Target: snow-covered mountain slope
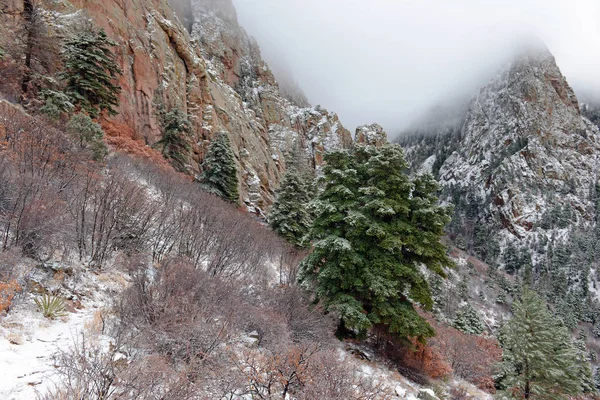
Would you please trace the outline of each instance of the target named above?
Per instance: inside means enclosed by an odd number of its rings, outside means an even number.
[[[595,211],[594,188],[597,178],[598,153],[600,149],[600,135],[598,127],[582,116],[576,96],[557,66],[554,58],[546,48],[528,48],[506,66],[471,100],[466,111],[447,124],[440,123],[432,129],[422,129],[401,139],[416,170],[428,170],[437,175],[449,198],[462,211],[468,211],[479,225],[490,227],[488,235],[500,233],[508,240],[532,244],[538,234],[559,235],[561,229],[568,227],[589,227],[594,223]],[[559,213],[568,220],[560,224],[556,217]]]

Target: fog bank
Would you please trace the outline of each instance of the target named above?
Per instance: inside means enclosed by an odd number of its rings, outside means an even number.
[[[360,124],[375,122],[382,124],[392,135],[437,103],[469,94],[486,81],[509,56],[520,38],[536,36],[542,39],[554,54],[560,67],[578,93],[585,93],[586,98],[600,94],[600,2],[596,0],[292,0],[234,0],[241,24],[257,39],[268,62],[275,65],[275,69],[288,69],[313,105],[319,104],[340,114],[343,123],[351,129]]]

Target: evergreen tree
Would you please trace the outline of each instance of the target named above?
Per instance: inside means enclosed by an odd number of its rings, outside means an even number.
[[[458,234],[455,239],[455,244],[459,249],[467,251],[467,241],[465,237],[461,234]]]
[[[50,89],[41,90],[41,98],[45,104],[40,109],[41,112],[53,120],[58,120],[66,113],[71,113],[76,107],[71,103],[69,97],[64,92]]]
[[[104,133],[101,126],[93,121],[88,115],[82,114],[75,114],[69,121],[67,125],[67,132],[78,142],[80,149],[84,149],[92,152],[93,158],[97,161],[104,159],[108,153],[108,149],[103,140]]]
[[[600,390],[600,368],[596,368],[595,372],[593,377],[596,390]]]
[[[301,281],[312,284],[318,298],[323,300],[327,309],[337,311],[341,317],[339,333],[365,335],[370,328],[377,326],[385,329],[399,338],[416,337],[422,338],[434,335],[433,328],[415,311],[414,304],[418,303],[428,310],[433,306],[430,288],[421,270],[422,266],[443,277],[443,267],[452,264],[440,241],[450,210],[439,206],[435,193],[439,187],[430,175],[417,177],[411,180],[406,173],[407,166],[402,149],[397,145],[387,145],[378,149],[373,146],[358,146],[352,150],[332,152],[326,155],[322,180],[324,188],[314,203],[316,218],[309,236],[314,242],[314,252],[303,261],[301,268]]]
[[[310,198],[309,186],[299,174],[298,170],[293,167],[288,169],[280,188],[276,193],[276,199],[268,218],[268,222],[275,231],[291,243],[300,247],[305,245],[304,238],[308,233],[312,224],[312,217],[308,209],[308,205]]]
[[[187,154],[190,152],[191,148],[187,138],[191,131],[191,126],[187,115],[177,108],[175,108],[168,112],[162,109],[159,110],[158,115],[162,130],[162,137],[154,146],[161,149],[161,153],[166,159],[170,160],[172,164],[179,172],[186,172],[186,164]]]
[[[465,333],[477,335],[481,334],[484,330],[484,326],[478,313],[468,302],[459,308],[453,321],[452,324],[453,327]]]
[[[218,133],[210,144],[203,166],[204,171],[202,184],[205,189],[221,197],[234,203],[237,203],[239,198],[238,189],[237,169],[233,151],[232,152],[230,141],[227,133]]]
[[[521,261],[520,256],[517,249],[514,244],[510,242],[505,249],[503,254],[505,271],[510,274],[513,274],[519,271]]]
[[[513,302],[513,317],[502,330],[500,338],[503,349],[503,359],[498,383],[508,397],[519,399],[566,399],[570,395],[576,395],[582,392],[581,380],[577,374],[577,353],[566,328],[550,314],[546,304],[541,297],[526,287],[522,291],[521,299]]]
[[[593,333],[596,337],[600,337],[600,322],[598,323],[596,323],[593,328]]]
[[[98,117],[101,111],[106,111],[110,114],[116,113],[113,107],[119,104],[118,96],[121,89],[112,82],[122,73],[113,58],[112,49],[116,44],[108,38],[105,32],[88,27],[72,37],[65,42],[63,51],[64,63],[64,70],[58,75],[66,84],[65,93],[69,98],[71,103],[94,118]]]
[[[496,298],[496,303],[501,304],[506,304],[507,302],[506,295],[504,291],[501,291],[498,295],[497,300]]]
[[[591,368],[587,351],[586,346],[585,336],[581,337],[580,334],[580,338],[574,342],[574,345],[576,353],[576,373],[579,379],[582,392],[587,393],[591,393],[596,391],[594,379]]]
[[[464,301],[468,300],[469,296],[469,293],[468,282],[467,278],[462,278],[457,287],[458,295],[460,300]]]

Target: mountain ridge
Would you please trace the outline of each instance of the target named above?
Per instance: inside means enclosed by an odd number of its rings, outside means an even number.
[[[467,240],[469,249],[499,265],[504,265],[508,256],[507,246],[512,245],[532,252],[534,263],[540,268],[547,257],[548,241],[568,242],[576,231],[594,229],[596,218],[597,155],[600,151],[600,130],[582,115],[576,95],[560,71],[552,54],[546,48],[530,48],[501,69],[497,75],[472,98],[461,122],[427,132],[416,130],[398,141],[405,147],[415,170],[435,173],[442,185],[445,199],[455,204],[458,210],[449,231]]]

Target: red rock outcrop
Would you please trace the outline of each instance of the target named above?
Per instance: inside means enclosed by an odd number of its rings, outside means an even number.
[[[119,81],[122,91],[117,115],[103,122],[109,143],[117,147],[127,148],[129,152],[153,153],[148,147],[160,139],[161,129],[156,113],[156,104],[161,103],[167,110],[176,107],[190,115],[194,134],[190,140],[193,151],[188,158],[188,169],[198,177],[207,147],[216,132],[229,132],[239,172],[241,201],[260,214],[272,203],[273,193],[284,173],[287,159],[293,151],[302,150],[315,168],[321,163],[323,151],[352,146],[351,134],[341,125],[337,116],[321,108],[300,108],[282,96],[277,83],[267,64],[263,61],[257,43],[239,26],[234,6],[230,0],[206,0],[182,1],[177,6],[177,11],[193,10],[193,23],[187,27],[193,27],[191,35],[175,13],[167,0],[76,0],[66,1],[40,0],[36,5],[43,10],[54,33],[66,30],[77,21],[89,17],[116,42],[115,55],[123,73]],[[23,24],[23,0],[7,0],[0,15],[0,24],[4,32]],[[0,44],[10,39],[8,35],[1,35]]]

